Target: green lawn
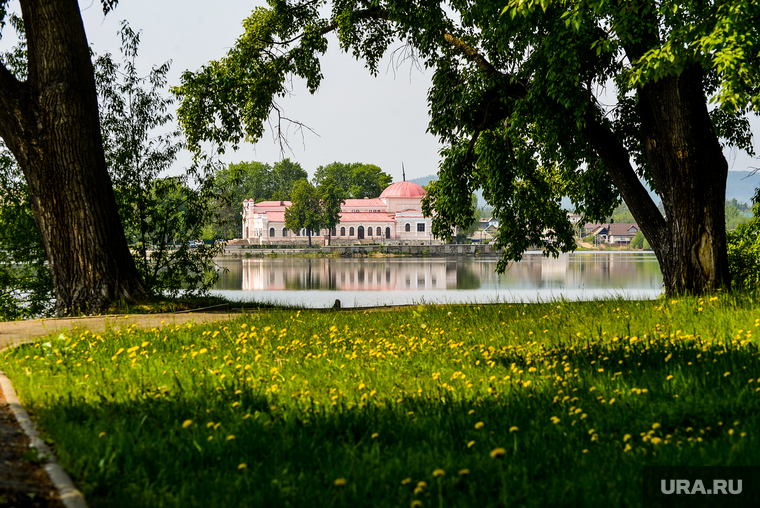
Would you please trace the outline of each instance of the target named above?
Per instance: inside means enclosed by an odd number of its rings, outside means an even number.
[[[617,301],[477,306],[428,306],[410,310],[335,313],[271,310],[215,325],[174,327],[95,336],[82,329],[1,354],[0,363],[92,507],[188,506],[432,506],[641,506],[642,465],[760,465],[760,306],[755,296],[728,295],[702,300],[690,298],[644,302]]]

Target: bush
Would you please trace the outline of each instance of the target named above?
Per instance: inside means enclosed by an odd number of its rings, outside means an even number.
[[[760,288],[760,198],[760,191],[754,198],[753,215],[748,222],[738,225],[735,231],[727,231],[727,240],[729,267],[734,287],[738,289],[751,289]]]

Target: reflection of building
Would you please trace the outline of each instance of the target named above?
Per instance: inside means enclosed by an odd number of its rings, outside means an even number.
[[[340,222],[331,232],[323,230],[313,236],[327,237],[330,232],[333,239],[353,243],[362,242],[371,243],[379,241],[430,242],[432,238],[430,230],[431,220],[422,215],[421,200],[425,193],[424,189],[415,183],[403,181],[392,184],[386,188],[378,198],[349,199],[341,206]],[[252,243],[264,244],[301,241],[305,240],[306,231],[290,231],[285,226],[285,211],[290,205],[290,201],[267,201],[255,203],[251,199],[243,202],[243,238]]]
[[[429,260],[423,263],[381,263],[373,262],[365,263],[352,261],[342,262],[332,259],[313,259],[305,260],[296,258],[290,263],[285,260],[255,259],[242,259],[242,290],[294,290],[298,289],[327,290],[366,290],[370,291],[387,290],[434,290],[447,288],[447,268],[444,260],[436,261]]]

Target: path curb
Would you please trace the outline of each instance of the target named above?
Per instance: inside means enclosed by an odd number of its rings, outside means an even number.
[[[44,457],[45,463],[44,468],[59,494],[60,499],[66,508],[89,508],[81,492],[77,489],[69,476],[57,461],[54,455],[48,446],[40,437],[34,424],[21,404],[9,379],[4,372],[0,370],[0,388],[7,402],[17,421],[29,439],[31,447],[35,448],[40,456]]]

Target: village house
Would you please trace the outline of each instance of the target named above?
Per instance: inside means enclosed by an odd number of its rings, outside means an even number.
[[[611,245],[624,246],[630,244],[633,239],[639,230],[638,225],[629,223],[620,223],[598,224],[587,223],[584,227],[585,234],[594,236],[604,243]]]
[[[338,244],[375,243],[379,242],[390,243],[427,244],[434,241],[431,232],[431,219],[423,217],[421,200],[426,193],[422,187],[412,182],[402,181],[389,185],[378,198],[347,199],[341,208],[340,223],[330,231],[324,230],[312,233],[312,241],[320,242],[323,238],[325,245],[330,234],[332,243]],[[291,231],[285,227],[285,211],[292,203],[288,201],[265,201],[256,203],[252,200],[244,200],[242,213],[243,237],[250,244],[275,244],[302,243],[307,241],[305,230]]]

